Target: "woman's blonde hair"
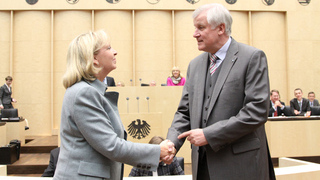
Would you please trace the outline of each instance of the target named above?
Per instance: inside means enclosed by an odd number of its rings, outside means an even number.
[[[180,71],[179,72],[179,77],[183,78],[182,77],[182,75],[179,67],[178,66],[174,66],[172,69],[170,77],[174,76],[173,75],[173,71],[176,70]]]
[[[104,45],[108,45],[110,42],[110,37],[102,30],[94,32],[90,32],[82,34],[75,38],[70,44],[68,49],[67,58],[67,66],[66,71],[63,77],[63,84],[65,88],[67,88],[80,81],[82,78],[89,81],[93,81],[97,78],[95,76],[102,68],[95,67],[93,63],[94,57],[98,52]]]

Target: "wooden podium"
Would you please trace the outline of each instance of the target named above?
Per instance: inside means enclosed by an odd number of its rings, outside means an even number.
[[[21,141],[21,145],[24,145],[25,143],[25,123],[24,119],[19,119],[21,120],[10,120],[6,121],[6,144],[9,144],[11,140],[17,139]]]
[[[320,117],[318,116],[305,117],[301,116],[296,116],[294,117],[277,117],[269,118],[266,124],[266,132],[268,140],[270,152],[272,158],[285,157],[297,157],[316,156],[320,156],[320,130]]]
[[[1,122],[0,120],[0,146],[3,146],[7,144],[6,133],[6,125],[5,127],[6,122]]]

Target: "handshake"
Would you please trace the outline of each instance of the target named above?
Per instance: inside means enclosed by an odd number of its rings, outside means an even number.
[[[160,160],[167,164],[171,164],[176,153],[176,150],[174,146],[174,143],[167,139],[165,140],[160,143],[161,151],[160,156]]]

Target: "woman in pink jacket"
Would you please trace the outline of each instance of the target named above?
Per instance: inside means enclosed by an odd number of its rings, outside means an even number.
[[[181,76],[179,67],[175,67],[177,66],[173,67],[172,72],[172,76],[168,77],[167,82],[167,86],[182,86],[184,85],[186,80],[185,78]]]

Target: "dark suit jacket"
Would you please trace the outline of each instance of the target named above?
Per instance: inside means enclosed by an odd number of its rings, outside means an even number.
[[[205,124],[203,131],[208,143],[205,147],[208,166],[209,175],[211,179],[220,180],[237,180],[241,179],[250,180],[269,180],[269,176],[274,177],[274,173],[271,160],[269,157],[265,130],[264,125],[268,118],[269,98],[269,83],[267,63],[266,57],[264,52],[253,47],[232,40],[224,60],[221,65],[221,69],[212,93],[210,102],[207,111],[207,117],[202,117],[205,85],[207,73],[209,53],[203,53],[191,61],[188,68],[186,82],[184,86],[181,100],[171,126],[168,131],[167,138],[173,142],[178,151],[183,144],[186,138],[180,139],[176,137],[187,130],[200,128],[200,124]],[[199,147],[192,145],[192,168],[193,180],[197,178],[199,155]]]
[[[107,75],[106,79],[107,77],[107,85],[108,87],[115,86],[116,86],[115,83],[114,78],[112,77],[108,77]]]
[[[320,106],[319,101],[316,99],[314,99],[313,104],[313,106]]]
[[[56,148],[52,150],[51,149],[50,155],[50,159],[48,167],[47,167],[42,175],[42,177],[53,177],[54,175],[57,163],[60,150],[60,147]]]
[[[310,104],[308,99],[303,98],[302,105],[302,110],[300,110],[300,109],[297,98],[295,98],[291,100],[290,103],[291,110],[293,113],[295,109],[296,110],[300,111],[300,114],[297,115],[301,116],[301,115],[303,116],[307,111],[311,111]]]
[[[278,115],[279,116],[283,114],[283,115],[287,115],[285,112],[285,106],[283,110],[282,111],[280,107],[277,107],[277,111]],[[273,107],[272,108],[272,103],[270,100],[269,114],[269,115],[267,116],[272,117],[272,113],[276,112],[275,111]],[[285,103],[280,101],[280,102],[284,107],[285,105]]]
[[[12,100],[11,95],[12,95],[12,91],[9,91],[9,90],[5,84],[2,87],[1,85],[0,92],[0,104],[11,104]]]

